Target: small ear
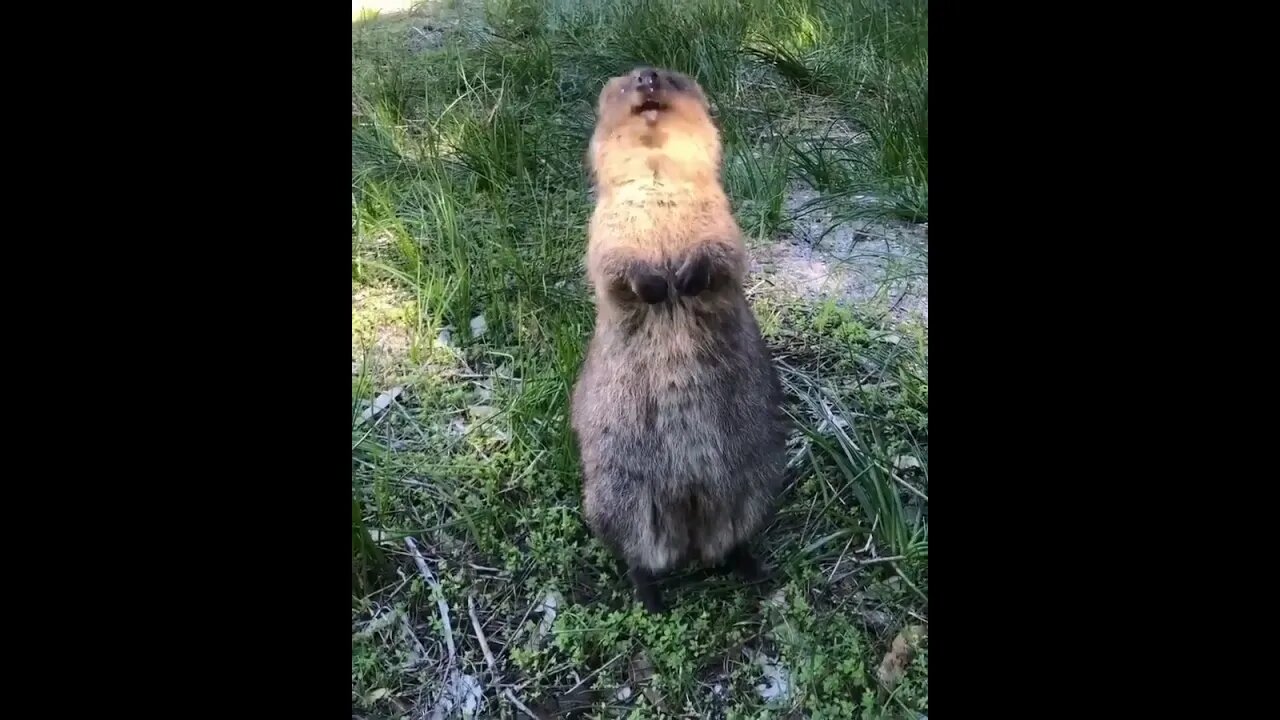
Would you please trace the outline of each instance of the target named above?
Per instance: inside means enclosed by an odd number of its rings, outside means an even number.
[[[598,140],[594,132],[589,141],[584,157],[584,163],[589,183],[593,188],[598,187],[599,179],[599,169],[597,166],[597,161]]]

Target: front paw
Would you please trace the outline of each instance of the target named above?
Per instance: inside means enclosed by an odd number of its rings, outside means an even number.
[[[691,252],[680,267],[675,272],[675,287],[680,296],[696,296],[711,286],[712,262],[706,253],[696,250]]]
[[[636,265],[629,270],[627,278],[630,289],[647,304],[656,304],[668,299],[668,284],[667,279],[652,268],[644,265]]]

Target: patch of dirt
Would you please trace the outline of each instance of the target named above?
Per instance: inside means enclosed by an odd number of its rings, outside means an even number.
[[[353,282],[352,293],[352,355],[353,375],[357,373],[357,369],[367,356],[370,366],[389,367],[399,364],[407,355],[412,343],[409,327],[410,315],[413,311],[413,299],[406,292],[383,288],[361,286]]]
[[[894,639],[890,648],[886,653],[876,671],[877,678],[883,687],[888,690],[894,689],[902,680],[906,673],[907,668],[921,644],[927,637],[927,627],[920,625],[912,625],[901,631]]]
[[[903,322],[915,318],[928,327],[927,225],[875,220],[839,220],[828,210],[807,207],[821,195],[808,187],[796,187],[787,195],[786,208],[793,221],[790,233],[767,245],[751,248],[752,272],[758,279],[761,292],[809,302],[821,302],[830,298],[843,305],[860,306],[885,311],[896,321]]]
[[[356,21],[364,17],[369,17],[376,13],[378,18],[397,13],[405,13],[413,10],[414,6],[420,4],[418,0],[352,0],[352,20]]]
[[[469,0],[458,1],[445,8],[443,4],[416,0],[353,0],[352,19],[360,27],[377,28],[379,32],[402,35],[411,53],[442,49],[448,37],[459,34],[473,42],[483,42],[488,40],[491,31],[485,21],[483,4]]]

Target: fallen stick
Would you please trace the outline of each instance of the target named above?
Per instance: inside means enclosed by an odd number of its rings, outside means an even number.
[[[499,681],[499,673],[496,660],[489,646],[476,613],[472,596],[468,595],[468,609],[471,622],[485,659],[490,669],[491,681],[496,685]],[[503,688],[502,695],[517,708],[534,720],[542,720],[519,700],[510,688]]]
[[[444,599],[442,589],[428,567],[413,538],[406,537],[405,542],[411,553],[420,572],[428,584],[435,592],[439,613],[441,617],[450,666],[453,667],[455,663],[456,649],[447,604]]]

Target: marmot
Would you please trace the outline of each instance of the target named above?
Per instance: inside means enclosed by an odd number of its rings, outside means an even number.
[[[573,392],[571,422],[582,460],[584,512],[588,526],[627,567],[639,599],[651,613],[665,608],[654,582],[659,574],[694,561],[753,580],[764,575],[747,544],[769,519],[785,476],[785,442],[780,383],[742,286],[748,262],[741,232],[721,184],[721,141],[704,92],[690,76],[666,70],[641,68],[608,81],[600,94],[588,161],[598,195],[589,230],[587,267],[596,302],[596,321],[583,367]]]

